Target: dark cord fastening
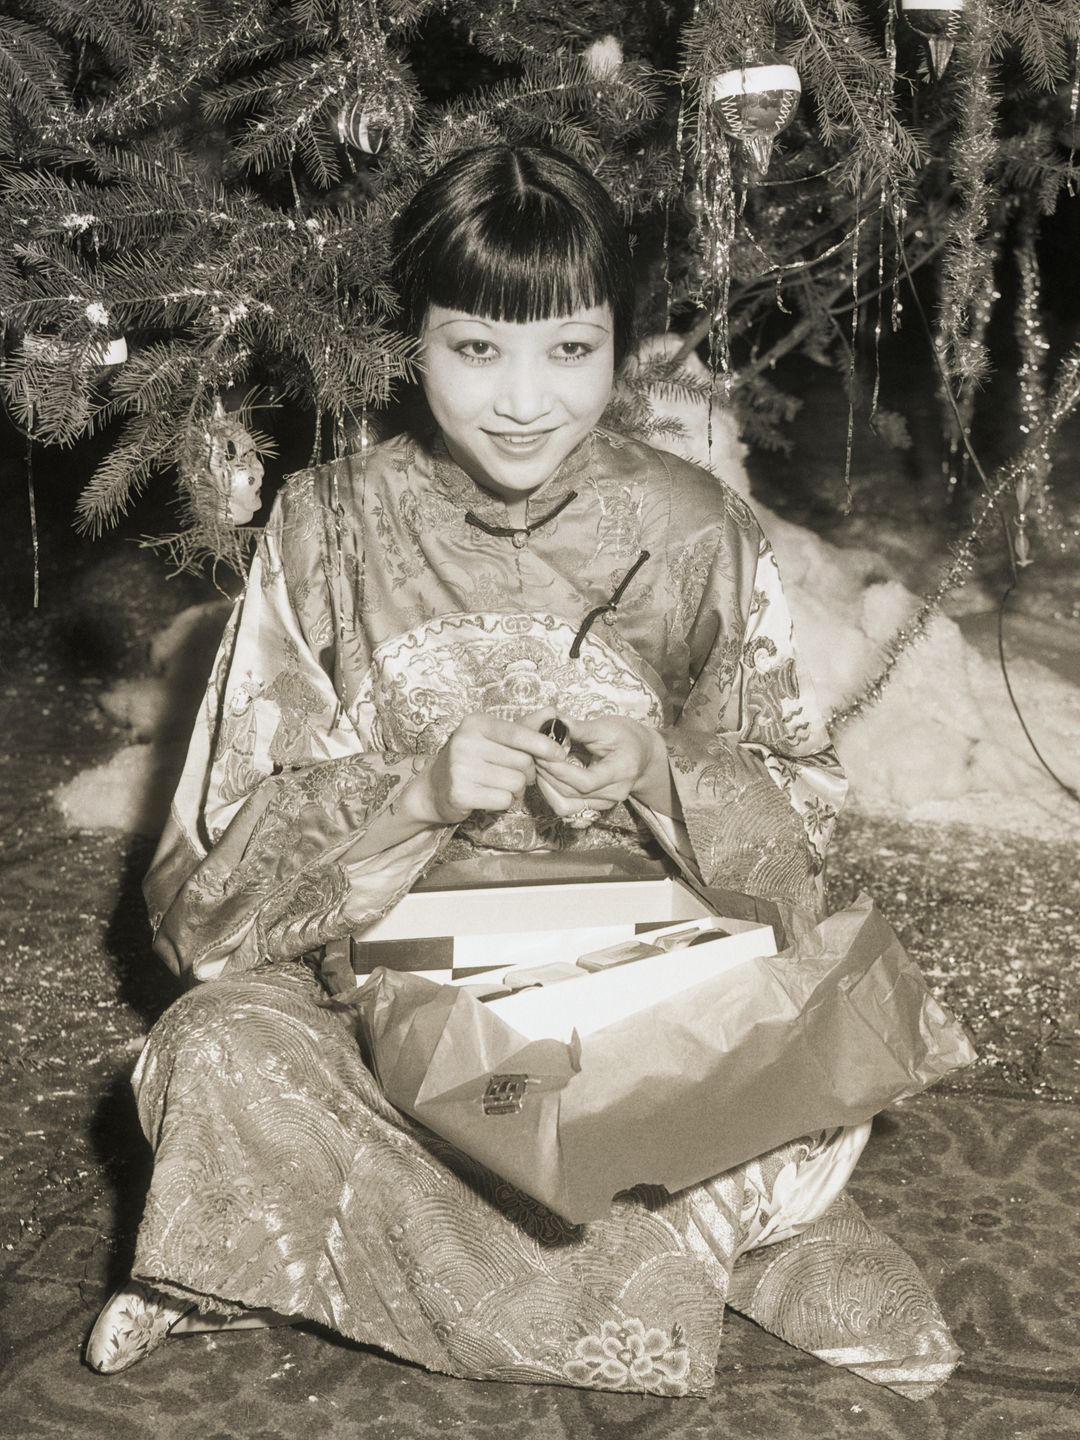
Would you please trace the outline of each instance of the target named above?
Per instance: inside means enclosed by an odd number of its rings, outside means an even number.
[[[569,654],[572,659],[578,658],[582,646],[590,628],[598,617],[608,614],[613,616],[621,599],[632,580],[650,556],[649,550],[643,550],[619,583],[607,602],[590,610],[574,638]]]
[[[570,490],[562,501],[546,514],[532,523],[520,527],[493,525],[487,522],[470,510],[465,513],[466,523],[494,537],[511,539],[516,548],[523,548],[531,534],[558,516],[577,496],[577,491]]]

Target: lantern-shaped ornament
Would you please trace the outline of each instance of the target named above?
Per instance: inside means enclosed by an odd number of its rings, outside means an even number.
[[[206,475],[199,489],[209,491],[208,498],[211,514],[219,522],[224,515],[232,525],[247,525],[261,505],[261,485],[264,469],[258,454],[254,438],[235,414],[227,413],[220,399],[215,401],[213,412],[205,431],[205,455]]]
[[[801,91],[801,82],[797,69],[778,60],[756,59],[717,75],[707,85],[707,98],[712,112],[725,132],[738,140],[747,154],[755,171],[761,176],[768,170],[774,138],[789,124],[797,108]]]
[[[960,29],[965,0],[899,0],[900,8],[909,26],[926,41],[931,72],[935,80],[940,80],[948,65]]]

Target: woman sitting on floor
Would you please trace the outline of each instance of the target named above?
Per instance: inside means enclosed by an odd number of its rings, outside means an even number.
[[[574,1228],[391,1108],[364,1065],[347,1015],[328,1007],[316,972],[327,945],[371,924],[435,866],[483,872],[493,854],[574,851],[667,858],[699,881],[763,898],[802,916],[822,914],[824,851],[846,786],[811,694],[799,684],[788,613],[772,553],[747,506],[723,483],[690,463],[598,428],[632,335],[633,276],[627,236],[607,192],[574,161],[543,146],[490,146],[458,155],[421,187],[401,216],[397,276],[404,322],[419,339],[432,427],[294,477],[276,502],[215,668],[167,829],[146,886],[160,956],[195,985],[155,1025],[135,1074],[139,1111],[156,1159],[131,1280],[103,1310],[87,1345],[90,1366],[113,1373],[140,1359],[170,1334],[285,1317],[311,1321],[447,1374],[683,1395],[712,1387],[725,1304],[732,1304],[795,1343],[918,1397],[947,1376],[957,1355],[931,1296],[905,1255],[869,1227],[842,1191],[870,1127],[810,1135],[675,1196],[644,1188],[620,1195],[606,1219]],[[588,765],[574,765],[542,725],[558,712]]]

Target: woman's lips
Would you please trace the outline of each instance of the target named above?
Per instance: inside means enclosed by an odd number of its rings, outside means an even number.
[[[502,453],[513,456],[532,455],[541,448],[553,432],[549,430],[521,433],[515,432],[485,432],[493,445]]]

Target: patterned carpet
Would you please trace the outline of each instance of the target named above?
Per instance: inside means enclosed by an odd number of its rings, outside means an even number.
[[[792,1350],[729,1311],[716,1393],[707,1400],[664,1401],[558,1389],[461,1382],[425,1373],[313,1331],[290,1329],[177,1339],[123,1376],[98,1378],[79,1363],[80,1341],[124,1256],[112,1249],[118,1218],[109,1202],[57,1208],[38,1242],[21,1248],[4,1279],[0,1431],[4,1436],[195,1440],[285,1440],[305,1432],[333,1439],[412,1440],[444,1433],[479,1439],[512,1428],[527,1440],[687,1440],[700,1436],[776,1437],[872,1437],[876,1440],[1074,1440],[1080,1433],[1077,1356],[1080,1352],[1080,1217],[1075,1106],[941,1093],[911,1101],[879,1118],[852,1190],[871,1218],[906,1246],[927,1274],[966,1354],[960,1370],[934,1398],[916,1405]],[[123,1091],[106,1096],[89,1128],[119,1143],[125,1123]]]

